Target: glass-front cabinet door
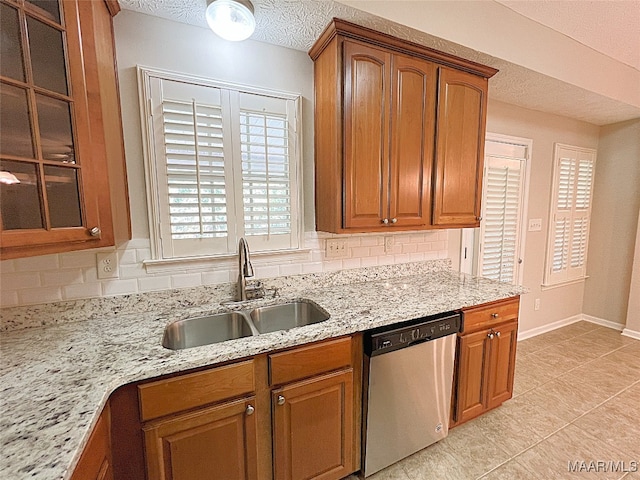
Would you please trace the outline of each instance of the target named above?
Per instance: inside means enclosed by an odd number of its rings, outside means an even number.
[[[0,0],[1,37],[0,66],[0,218],[2,257],[7,258],[7,252],[19,250],[27,251],[41,245],[69,244],[90,242],[88,246],[102,246],[105,213],[109,222],[111,214],[109,202],[105,204],[102,189],[108,185],[104,154],[104,134],[92,128],[102,116],[92,108],[88,71],[90,51],[84,52],[78,20],[82,1],[50,0]]]

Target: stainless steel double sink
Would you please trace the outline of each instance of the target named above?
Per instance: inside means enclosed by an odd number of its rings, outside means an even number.
[[[309,301],[299,300],[275,305],[259,307],[249,310],[226,312],[205,316],[174,321],[167,325],[165,329],[162,344],[165,348],[177,350],[216,343],[250,336],[289,329],[325,321],[330,317],[328,313]]]

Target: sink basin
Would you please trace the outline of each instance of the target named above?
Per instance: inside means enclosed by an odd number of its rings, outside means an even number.
[[[297,301],[284,304],[256,308],[250,312],[249,316],[253,324],[259,333],[267,333],[326,321],[330,317],[327,313],[313,304],[307,302]]]
[[[231,312],[175,321],[171,323],[165,328],[162,345],[166,348],[174,350],[183,349],[251,336],[253,331],[244,316],[237,312]]]

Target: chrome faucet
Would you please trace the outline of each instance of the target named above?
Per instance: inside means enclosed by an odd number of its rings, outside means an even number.
[[[250,259],[250,252],[246,241],[242,236],[239,241],[239,270],[237,290],[237,301],[244,301],[255,298],[260,298],[264,296],[264,290],[260,282],[254,287],[247,288],[246,279],[254,276],[254,271]]]

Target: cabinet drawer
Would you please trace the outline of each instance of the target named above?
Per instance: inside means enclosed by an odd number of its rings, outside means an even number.
[[[287,383],[334,370],[351,365],[352,345],[351,337],[330,341],[275,354],[269,355],[270,377],[270,384],[275,385]]]
[[[463,329],[462,333],[469,333],[480,329],[489,328],[493,326],[518,317],[519,303],[519,298],[504,301],[472,308],[463,311]]]
[[[196,373],[189,374],[145,384],[138,386],[141,420],[145,421],[178,412],[254,392],[255,388],[254,367],[254,360],[247,361]]]

